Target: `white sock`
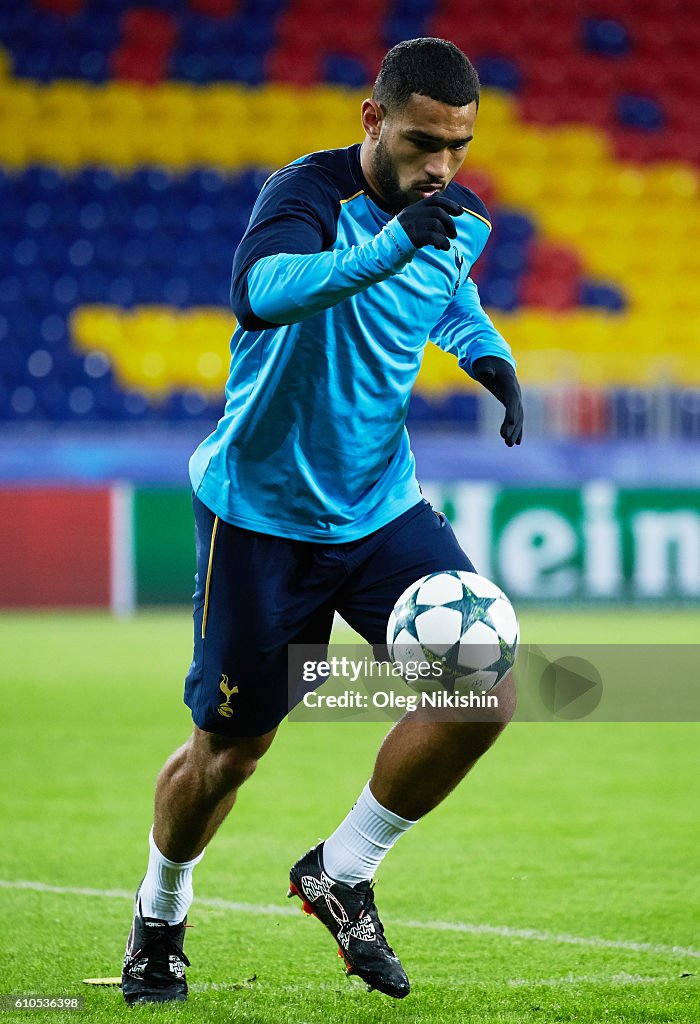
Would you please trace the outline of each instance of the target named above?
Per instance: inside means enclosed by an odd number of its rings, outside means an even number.
[[[150,854],[147,871],[139,891],[142,916],[178,923],[184,919],[193,901],[192,871],[204,856],[204,851],[191,861],[180,863],[174,862],[165,857],[156,846],[152,828],[149,837]]]
[[[381,805],[373,795],[368,782],[348,815],[336,830],[324,843],[322,857],[325,870],[331,878],[352,885],[372,879],[383,858],[400,837],[417,822],[403,818]]]

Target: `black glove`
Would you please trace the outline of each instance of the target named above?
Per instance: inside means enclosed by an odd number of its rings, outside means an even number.
[[[513,368],[506,360],[490,355],[477,358],[472,365],[472,376],[497,398],[505,406],[506,412],[500,431],[507,446],[520,445],[522,437],[524,418],[520,386]]]
[[[461,206],[441,195],[437,195],[426,198],[408,206],[398,214],[397,218],[413,245],[418,248],[430,245],[439,250],[449,251],[450,247],[449,238],[455,238],[457,233],[453,218],[462,214],[463,210]]]

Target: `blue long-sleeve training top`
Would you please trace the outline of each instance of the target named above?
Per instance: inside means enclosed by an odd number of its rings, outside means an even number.
[[[416,250],[395,216],[385,211],[362,174],[359,145],[308,155],[274,173],[262,187],[233,263],[231,302],[239,322],[231,339],[231,359],[224,414],[213,433],[198,447],[189,463],[192,486],[199,499],[225,521],[253,531],[307,541],[337,543],[358,539],[385,525],[421,499],[405,422],[411,393],[428,339],[454,355],[468,374],[476,358],[494,354],[515,365],[508,346],[484,312],[469,271],[483,249],[491,228],[487,209],[473,191],[452,182],[443,193],[466,210],[454,220],[458,235],[447,252],[428,247]]]

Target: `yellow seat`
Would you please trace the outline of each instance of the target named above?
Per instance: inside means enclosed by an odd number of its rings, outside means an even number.
[[[76,121],[83,125],[90,114],[92,103],[92,90],[86,83],[65,81],[58,81],[44,88],[38,98],[40,116],[46,120]]]
[[[599,129],[581,124],[560,126],[547,133],[550,141],[550,159],[555,162],[560,161],[567,166],[586,165],[597,165],[608,158],[610,153],[610,147],[608,139],[605,133]]]
[[[29,141],[29,130],[25,136],[8,130],[0,118],[0,163],[11,170],[20,169],[30,162]],[[31,131],[31,124],[27,124],[27,128]],[[13,127],[17,124],[13,122]]]
[[[693,165],[676,161],[664,161],[651,166],[646,172],[650,193],[666,197],[672,197],[685,202],[700,197],[700,176],[697,169]]]
[[[490,88],[484,88],[481,93],[480,102],[480,108],[484,121],[501,127],[515,120],[516,114],[516,107],[513,99],[501,90]]]
[[[118,307],[94,305],[92,306],[78,307],[71,316],[70,321],[71,338],[76,346],[85,350],[99,348],[111,353],[120,346],[123,336],[123,316],[121,311]]]

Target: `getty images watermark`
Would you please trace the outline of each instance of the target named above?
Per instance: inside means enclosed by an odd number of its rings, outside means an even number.
[[[300,701],[306,709],[324,709],[390,710],[414,711],[419,708],[438,709],[489,708],[499,709],[498,695],[468,688],[464,691],[456,686],[450,691],[444,685],[426,690],[423,685],[433,682],[445,684],[449,677],[444,662],[406,658],[401,665],[368,657],[355,657],[333,654],[322,660],[308,659],[302,663],[302,683],[320,686],[331,678],[341,684],[341,692],[326,692],[316,689],[306,690]],[[398,688],[402,681],[410,685],[421,684],[417,692],[407,692]],[[381,686],[383,680],[393,685]],[[368,680],[371,684],[379,682],[379,686],[367,685]]]
[[[421,657],[421,648],[405,651],[397,665],[389,660],[384,649],[358,645],[289,645],[288,705],[290,721],[396,721],[411,711],[428,721],[495,721],[501,717],[511,698],[502,682],[511,670],[518,698],[514,721],[561,722],[700,722],[700,645],[610,644],[520,644],[514,664],[505,665],[488,646],[473,647],[468,653],[471,663],[479,662],[482,668],[466,677],[456,675],[441,658]]]

